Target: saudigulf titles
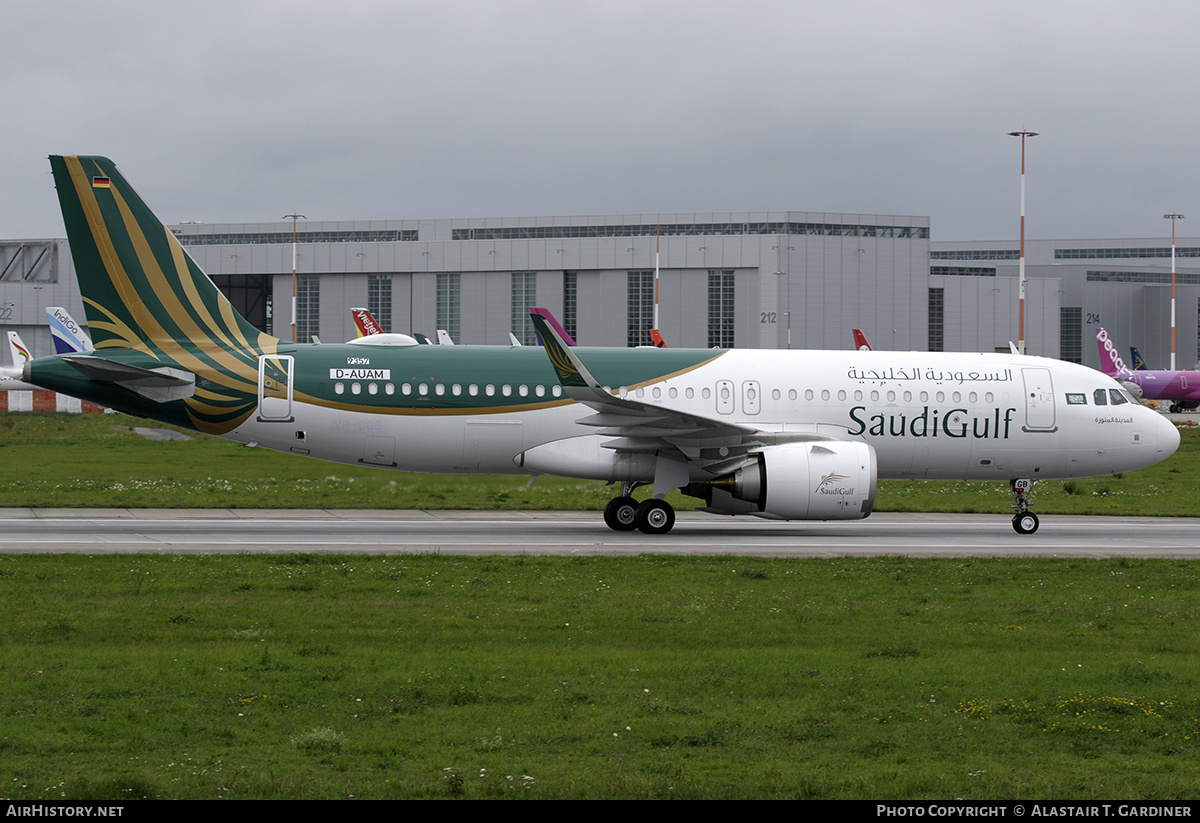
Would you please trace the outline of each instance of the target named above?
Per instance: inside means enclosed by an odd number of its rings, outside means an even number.
[[[849,435],[860,435],[902,437],[937,437],[1009,440],[1010,431],[1016,409],[1011,407],[1006,409],[994,408],[991,414],[972,414],[966,408],[957,408],[944,412],[924,406],[920,414],[912,416],[902,413],[878,414],[867,416],[865,405],[850,408],[849,415],[855,425],[850,427]]]

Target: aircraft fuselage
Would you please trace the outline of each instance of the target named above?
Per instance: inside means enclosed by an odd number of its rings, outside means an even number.
[[[574,350],[607,390],[640,403],[754,427],[767,444],[814,436],[867,442],[878,455],[879,477],[990,480],[1087,476],[1135,469],[1156,462],[1178,445],[1177,431],[1158,414],[1131,402],[1111,406],[1117,384],[1092,369],[1048,359],[997,354],[583,348]],[[86,378],[46,357],[31,364],[29,379],[42,385],[149,417],[266,447],[327,460],[411,471],[470,473],[548,473],[645,483],[653,479],[654,461],[603,448],[613,437],[579,422],[593,411],[565,396],[549,360],[540,348],[313,345],[283,345],[272,355],[264,355],[255,385],[242,387],[247,412],[230,423],[205,419],[196,404],[151,402],[108,384],[89,395]],[[197,392],[231,391],[197,371]],[[711,476],[693,464],[693,481]],[[128,351],[113,351],[108,357],[131,357]],[[1099,389],[1107,405],[1094,404]]]

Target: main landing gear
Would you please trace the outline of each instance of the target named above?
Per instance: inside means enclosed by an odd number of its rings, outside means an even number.
[[[1016,511],[1012,521],[1013,528],[1019,534],[1033,534],[1039,528],[1039,520],[1036,514],[1028,510],[1032,488],[1034,481],[1027,479],[1016,479],[1009,482],[1015,499],[1013,507]]]
[[[631,496],[636,484],[623,483],[621,495],[613,499],[604,508],[604,519],[607,526],[616,531],[630,531],[637,529],[646,534],[665,534],[671,530],[675,522],[675,514],[672,506],[663,500],[652,498],[640,503]]]

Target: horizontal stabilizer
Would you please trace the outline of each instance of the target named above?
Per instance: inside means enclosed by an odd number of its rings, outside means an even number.
[[[184,370],[169,368],[147,369],[91,355],[65,355],[60,358],[93,381],[117,384],[146,398],[160,403],[185,399],[192,396],[195,388],[195,375]]]

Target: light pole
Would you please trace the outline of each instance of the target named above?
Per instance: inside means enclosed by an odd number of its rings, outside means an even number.
[[[1019,136],[1021,140],[1021,185],[1020,208],[1020,239],[1019,262],[1019,313],[1018,350],[1021,355],[1025,354],[1025,299],[1026,295],[1025,278],[1025,146],[1026,138],[1037,136],[1037,133],[1026,131],[1016,131],[1008,134],[1012,136]]]
[[[659,331],[659,276],[660,272],[659,261],[659,249],[661,232],[664,226],[652,226],[656,233],[655,256],[654,283],[654,298],[652,320],[652,327],[654,331]]]
[[[296,340],[296,325],[297,303],[296,289],[297,271],[297,231],[296,227],[298,219],[306,219],[305,215],[299,214],[283,215],[284,219],[291,218],[293,223],[292,242],[292,267],[291,290],[291,340],[294,344]]]
[[[1176,370],[1176,239],[1175,224],[1177,219],[1184,219],[1184,214],[1164,214],[1163,217],[1171,220],[1172,230],[1171,257],[1171,323],[1170,346],[1170,370]]]

